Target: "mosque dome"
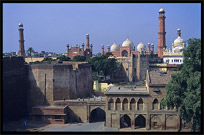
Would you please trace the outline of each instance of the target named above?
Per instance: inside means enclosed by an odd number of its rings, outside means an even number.
[[[146,47],[143,42],[140,42],[137,46],[137,51],[141,52],[142,51],[146,51]]]
[[[165,12],[163,8],[160,8],[159,13]]]
[[[130,46],[132,51],[134,47],[134,46],[133,42],[127,38],[122,44],[123,48],[124,47]]]
[[[115,42],[111,47],[111,51],[119,51],[119,47]]]
[[[20,26],[18,27],[23,27],[23,24],[21,23],[17,24]]]
[[[174,40],[174,44],[177,43],[183,43],[183,39],[179,36]]]

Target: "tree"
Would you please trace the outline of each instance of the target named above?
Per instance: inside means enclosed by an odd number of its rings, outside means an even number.
[[[97,56],[92,58],[87,59],[87,62],[91,64],[92,66],[93,71],[97,73],[97,76],[99,76],[99,73],[102,72],[105,78],[106,81],[106,76],[110,75],[114,72],[116,71],[117,67],[117,62],[115,61],[118,61],[114,58],[109,58],[109,56],[114,55],[110,52],[106,53],[106,54],[101,56]]]
[[[72,61],[85,61],[86,59],[86,57],[84,56],[77,55],[73,57]]]
[[[47,61],[49,65],[50,64],[51,64],[52,61],[56,61],[55,60],[49,57],[45,57],[42,61],[43,63],[43,61]]]
[[[29,47],[27,51],[28,52],[29,52],[31,59],[31,61],[33,61],[32,58],[32,54],[30,54],[34,52],[34,49],[31,47]]]
[[[58,60],[63,61],[68,61],[72,60],[68,57],[64,55],[57,57]]]
[[[179,116],[188,123],[189,122],[193,123],[192,124],[192,131],[200,131],[201,126],[201,94],[200,96],[201,90],[201,41],[202,40],[193,38],[194,39],[190,39],[186,42],[188,43],[188,47],[184,50],[184,61],[178,74],[173,74],[172,77],[171,81],[167,84],[166,89],[166,91],[167,95],[162,103],[162,104],[168,106],[166,107],[171,108],[176,107],[176,108],[179,112]]]

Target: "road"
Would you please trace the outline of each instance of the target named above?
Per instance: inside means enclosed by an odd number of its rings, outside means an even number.
[[[43,130],[41,130],[41,132],[45,131],[48,132],[46,131],[50,132],[48,131],[53,132],[55,131],[60,132],[58,131],[66,132],[73,131],[78,132],[91,131],[89,132],[94,131],[94,132],[101,131],[99,132],[103,131],[105,132],[107,131],[118,132],[118,128],[109,128],[104,126],[104,122],[97,122],[93,123],[84,123],[72,124],[68,126],[63,126],[55,128],[51,128]]]

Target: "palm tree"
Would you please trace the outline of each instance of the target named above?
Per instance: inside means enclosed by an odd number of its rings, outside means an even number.
[[[35,52],[34,51],[32,47],[29,47],[27,51],[29,52],[31,59],[32,63],[33,62],[31,53]]]

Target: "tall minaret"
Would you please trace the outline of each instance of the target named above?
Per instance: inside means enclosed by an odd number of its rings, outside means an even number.
[[[165,12],[163,8],[162,7],[159,11],[159,25],[158,40],[158,56],[161,58],[163,58],[163,48],[166,48],[165,33],[166,35],[165,28],[165,20],[166,16],[165,18]]]
[[[86,49],[90,48],[89,47],[89,34],[86,34]]]
[[[67,44],[67,57],[69,57],[69,44]]]
[[[110,45],[107,45],[107,52],[110,52]]]
[[[150,53],[150,43],[148,43],[148,51],[146,51]]]
[[[22,23],[19,23],[19,30],[18,28],[19,32],[19,56],[23,56],[25,59],[25,55],[24,42],[25,40],[24,39],[23,30],[24,32],[23,25]]]
[[[104,45],[102,43],[101,48],[101,56],[104,55]]]

